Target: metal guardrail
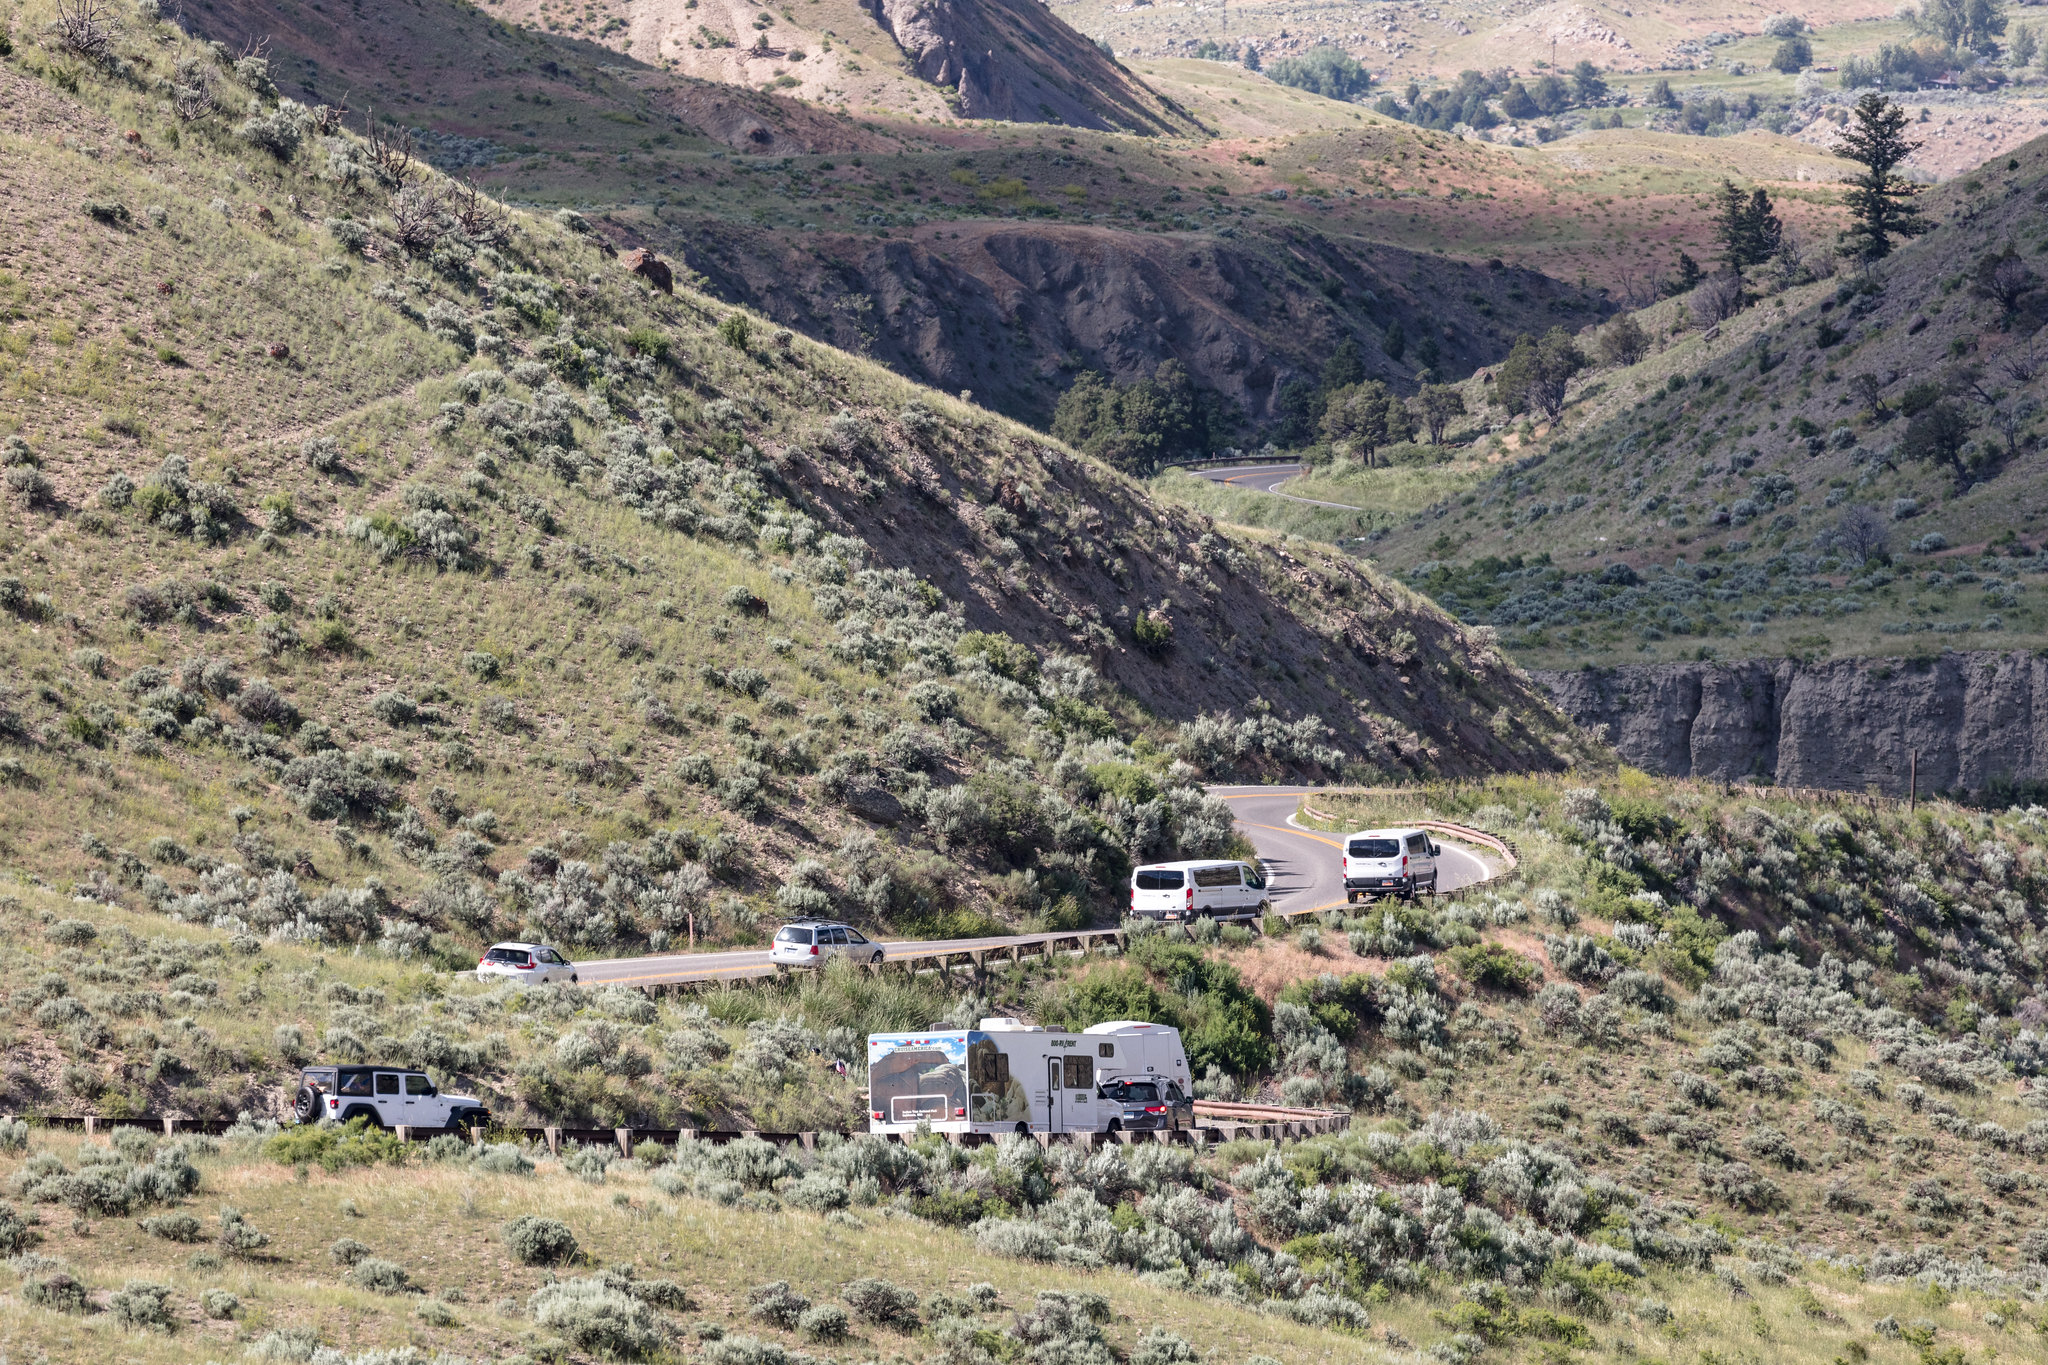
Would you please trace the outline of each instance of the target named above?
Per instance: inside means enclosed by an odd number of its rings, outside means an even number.
[[[1187,1129],[1152,1132],[1033,1134],[1044,1146],[1060,1140],[1081,1146],[1154,1142],[1195,1146],[1240,1139],[1274,1141],[1340,1132],[1350,1125],[1351,1115],[1340,1111],[1240,1105],[1196,1100],[1196,1118],[1209,1120]],[[560,1125],[452,1129],[400,1126],[390,1129],[402,1142],[415,1142],[453,1134],[478,1147],[490,1139],[516,1136],[559,1154],[564,1146],[615,1146],[623,1156],[631,1156],[639,1144],[650,1141],[671,1148],[684,1138],[721,1145],[749,1138],[814,1152],[821,1136],[856,1137],[862,1132],[730,1130],[636,1127],[601,1128]],[[29,1115],[30,1126],[76,1132],[93,1139],[123,1127],[175,1135],[184,1134],[218,1136],[232,1129],[236,1120],[163,1117],[108,1118],[88,1115]],[[947,1139],[959,1145],[983,1145],[998,1136],[989,1134],[946,1134]],[[884,1135],[886,1141],[903,1141],[902,1135]]]
[[[963,947],[941,946],[884,957],[884,962],[856,964],[874,975],[899,967],[913,974],[934,969],[949,984],[956,967],[964,967],[976,978],[985,974],[988,961],[1005,959],[1020,965],[1027,954],[1049,959],[1062,951],[1084,956],[1102,946],[1124,949],[1127,931],[1121,927],[1014,936],[993,944]],[[728,988],[736,982],[773,979],[793,974],[789,967],[765,963],[701,976],[666,981],[592,980],[590,986],[616,985],[641,990],[655,997],[716,986]]]

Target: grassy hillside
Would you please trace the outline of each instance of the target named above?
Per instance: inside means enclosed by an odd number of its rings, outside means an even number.
[[[9,1106],[203,1111],[252,1106],[258,1117],[220,1141],[119,1136],[113,1150],[27,1127],[0,1132],[15,1291],[0,1301],[11,1336],[61,1358],[208,1359],[245,1345],[284,1359],[296,1332],[339,1348],[725,1360],[892,1355],[984,1362],[1068,1347],[1096,1360],[1318,1359],[1712,1357],[2036,1359],[2044,1234],[2033,1197],[2048,1151],[2031,1081],[2041,1065],[2038,933],[2045,838],[2037,815],[1805,804],[1621,775],[1592,787],[1517,778],[1331,801],[1337,827],[1433,812],[1509,834],[1524,855],[1519,876],[1476,901],[1340,911],[1282,937],[1153,935],[1077,973],[998,976],[980,1000],[834,973],[804,987],[718,993],[697,1006],[614,991],[484,989],[380,954],[344,955],[22,889],[5,907]],[[259,1118],[296,1054],[366,1048],[485,1094],[503,1119],[834,1128],[859,1098],[826,1064],[874,1029],[992,1009],[1070,1025],[1133,1015],[1183,1026],[1207,1092],[1351,1106],[1351,1132],[1297,1143],[1112,1151],[857,1142],[779,1154],[762,1143],[547,1153],[514,1141],[415,1148],[275,1132]],[[564,1222],[583,1258],[525,1265],[510,1222],[535,1211]],[[1045,1292],[1104,1295],[1103,1307],[1038,1299]]]
[[[1757,303],[1715,327],[1704,326],[1699,298],[1663,302],[1639,317],[1654,345],[1639,365],[1590,370],[1556,428],[1523,424],[1494,438],[1513,463],[1490,482],[1438,505],[1383,540],[1373,552],[1469,621],[1495,624],[1518,658],[1551,667],[1693,656],[1887,654],[1943,647],[2005,648],[2038,641],[2044,629],[2032,587],[2047,506],[2042,485],[2039,197],[2048,189],[2048,145],[2039,140],[1923,197],[1935,229],[1864,273],[1831,273],[1833,262],[1809,255],[1826,279],[1756,272]],[[1962,423],[1956,467],[1925,456],[1914,413],[1935,403]],[[2007,308],[1989,284],[1991,265],[2010,249],[2020,289]]]
[[[890,930],[1084,920],[1111,903],[1130,857],[1228,844],[1228,819],[1192,785],[1205,772],[1458,772],[1565,761],[1577,742],[1500,659],[1402,589],[1325,550],[1228,534],[1022,428],[683,291],[654,291],[589,236],[581,218],[515,214],[319,124],[320,113],[260,95],[261,77],[163,29],[131,29],[107,72],[26,42],[5,64],[5,391],[6,782],[0,857],[25,876],[104,900],[459,963],[476,940],[524,928],[610,952],[699,938],[747,943],[770,910],[835,905]],[[148,92],[210,84],[216,111],[182,121]]]

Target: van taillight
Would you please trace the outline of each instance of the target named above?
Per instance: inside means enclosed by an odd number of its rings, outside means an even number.
[[[1195,896],[1194,888],[1191,886],[1187,888],[1187,901],[1191,906]]]
[[[1408,866],[1408,857],[1404,854],[1402,858],[1401,866],[1403,871],[1405,872]]]

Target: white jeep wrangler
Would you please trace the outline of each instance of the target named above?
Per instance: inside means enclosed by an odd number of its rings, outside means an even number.
[[[361,1117],[376,1127],[457,1128],[488,1124],[490,1111],[474,1097],[441,1093],[425,1073],[398,1067],[350,1064],[304,1067],[292,1112],[299,1123],[345,1123]]]

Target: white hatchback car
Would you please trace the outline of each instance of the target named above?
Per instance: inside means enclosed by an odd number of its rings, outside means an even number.
[[[844,956],[865,964],[881,964],[885,957],[884,949],[844,923],[812,920],[798,920],[787,924],[777,932],[771,948],[771,962],[778,967],[820,967],[831,956]]]
[[[551,981],[578,982],[578,976],[575,964],[550,946],[521,943],[500,943],[487,950],[477,965],[476,975],[479,980],[510,979],[525,984],[538,984]]]

